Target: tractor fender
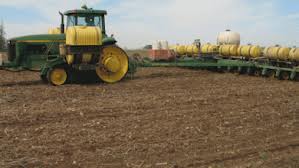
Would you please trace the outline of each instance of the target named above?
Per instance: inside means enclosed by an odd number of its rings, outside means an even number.
[[[102,42],[104,46],[109,45],[113,45],[117,43],[116,39],[112,37],[106,37],[104,38],[103,38]]]
[[[41,69],[40,76],[46,76],[49,70],[53,68],[58,66],[63,65],[63,66],[67,64],[66,63],[65,60],[61,57],[59,57],[50,61],[46,61],[48,62],[44,64]]]

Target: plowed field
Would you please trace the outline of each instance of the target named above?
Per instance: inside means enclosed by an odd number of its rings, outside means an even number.
[[[170,68],[149,68],[139,70],[135,77],[112,85],[94,83],[85,85],[71,84],[59,87],[55,87],[42,83],[39,78],[39,74],[34,72],[22,72],[16,73],[0,70],[0,167],[6,168],[15,167],[61,167],[122,168],[126,167],[139,168],[153,167],[158,168],[211,167],[240,167],[299,168],[299,83],[230,74],[224,74],[184,69]]]

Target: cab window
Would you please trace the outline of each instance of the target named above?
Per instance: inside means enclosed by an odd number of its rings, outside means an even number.
[[[67,27],[74,26],[97,26],[101,28],[102,28],[102,17],[100,16],[78,16],[72,15],[74,16],[68,16]]]
[[[76,25],[76,17],[74,16],[68,16],[67,19],[67,27],[71,27]]]

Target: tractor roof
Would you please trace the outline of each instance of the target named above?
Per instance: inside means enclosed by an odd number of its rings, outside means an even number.
[[[74,9],[76,10],[71,10],[67,11],[64,13],[65,15],[80,14],[93,14],[106,15],[107,13],[108,12],[104,10],[100,10],[86,9]]]

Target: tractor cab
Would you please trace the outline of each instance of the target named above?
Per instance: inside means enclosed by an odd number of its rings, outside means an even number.
[[[65,26],[64,21],[64,17],[65,15],[67,19],[66,24],[66,29],[70,27],[79,26],[99,27],[102,32],[102,34],[106,34],[105,21],[105,15],[107,15],[107,11],[103,10],[93,10],[92,8],[88,8],[85,6],[83,6],[82,9],[70,10],[65,12],[64,14],[60,13],[61,17],[62,17],[61,22],[61,33],[64,33]]]

